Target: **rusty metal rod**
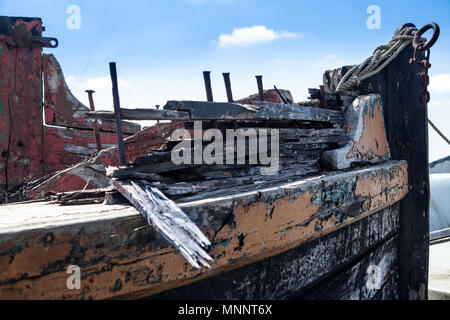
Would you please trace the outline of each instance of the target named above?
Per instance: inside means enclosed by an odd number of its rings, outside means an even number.
[[[227,98],[228,102],[234,102],[232,92],[230,78],[230,73],[223,73],[223,76],[226,90]]]
[[[203,74],[205,86],[207,97],[207,101],[209,102],[213,102],[213,96],[211,84],[210,71],[204,71]]]
[[[115,62],[110,62],[110,71],[112,83],[112,89],[114,105],[115,119],[116,131],[117,143],[119,159],[119,166],[126,166],[125,150],[123,137],[122,120],[118,87],[116,64]]]
[[[256,76],[255,76],[257,80],[258,90],[260,101],[264,101],[264,95],[263,86],[262,77],[264,76],[258,75]]]
[[[100,152],[102,148],[101,143],[101,141],[99,129],[98,120],[96,120],[93,122],[94,134],[98,152]],[[87,90],[84,92],[88,93],[90,108],[91,111],[95,112],[95,107],[93,97],[94,90]]]
[[[211,72],[209,71],[204,71],[203,73],[205,85],[206,92],[207,96],[207,100],[208,102],[212,102],[214,101],[213,96],[211,84],[211,80],[210,76]],[[211,123],[213,127],[213,128],[217,128],[217,122],[216,120],[212,120]]]
[[[262,75],[258,75],[256,76],[255,76],[257,80],[258,92],[260,101],[264,101],[264,96],[263,83],[262,79],[263,77]],[[269,126],[269,121],[265,120],[267,121],[264,121],[265,127],[268,128]]]
[[[223,76],[226,90],[227,98],[228,102],[233,103],[234,101],[232,93],[230,77],[230,73],[223,73]],[[235,131],[238,127],[238,124],[236,120],[233,120],[233,127]]]

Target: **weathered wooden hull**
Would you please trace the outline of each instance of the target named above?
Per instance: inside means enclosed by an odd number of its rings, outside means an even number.
[[[283,276],[283,259],[301,259],[285,272],[301,272],[298,277],[285,278],[286,282],[299,281],[299,287],[307,287],[317,282],[328,273],[336,272],[347,263],[355,264],[359,257],[372,252],[377,243],[395,235],[398,209],[396,205],[408,192],[407,166],[405,162],[389,162],[380,165],[343,172],[329,173],[313,178],[236,195],[180,204],[180,208],[207,234],[213,245],[209,253],[214,259],[211,269],[195,270],[152,229],[147,227],[134,208],[127,205],[115,205],[59,206],[45,202],[37,202],[4,206],[0,208],[0,214],[4,217],[0,231],[0,297],[6,299],[79,299],[140,298],[160,293],[215,276],[226,277],[224,273],[241,267],[256,268],[270,264],[271,259],[279,262],[277,278]],[[81,290],[68,290],[66,283],[68,278],[67,269],[71,264],[81,267]],[[274,290],[272,298],[288,297],[301,292],[288,287],[278,292]],[[388,267],[382,271],[390,275],[395,269]],[[246,298],[262,298],[256,292]],[[275,286],[277,277],[270,277]],[[304,252],[295,258],[295,252]],[[341,262],[336,258],[343,254]],[[315,273],[310,275],[312,265]],[[382,253],[387,254],[392,247]],[[225,294],[219,298],[229,297]]]

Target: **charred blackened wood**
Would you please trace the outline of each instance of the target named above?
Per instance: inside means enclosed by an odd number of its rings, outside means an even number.
[[[323,79],[323,83],[326,90],[335,91],[338,85],[341,80],[345,75],[353,66],[344,66],[344,67],[337,69],[327,70],[324,74]]]
[[[103,203],[107,192],[112,191],[112,188],[107,188],[105,189],[101,189],[85,190],[70,192],[63,193],[59,193],[54,196],[56,203],[63,205],[83,205],[88,204]]]
[[[344,110],[357,96],[362,95],[355,92],[338,93],[338,92],[328,90],[326,86],[320,86],[320,89],[314,89],[312,88],[308,89],[310,94],[309,98],[311,102],[315,101],[319,102],[321,107],[326,109],[339,110],[339,111]]]
[[[408,64],[413,54],[412,46],[409,46],[383,70],[371,78],[364,81],[356,89],[364,94],[371,93],[380,94],[383,102],[388,104],[388,107],[383,109],[392,160],[402,159],[408,161],[409,177],[409,195],[400,203],[399,262],[399,299],[427,299],[429,236],[429,179],[427,106],[423,105],[417,97],[422,90],[418,77],[420,70],[418,66]]]
[[[320,99],[322,108],[327,109],[328,107],[326,96],[325,90],[323,85],[321,86],[320,87]]]
[[[343,113],[339,111],[311,107],[298,104],[278,104],[267,102],[262,102],[257,105],[245,105],[234,103],[220,103],[185,101],[169,101],[164,108],[166,110],[144,109],[122,109],[122,118],[129,120],[230,120],[255,120],[259,121],[270,120],[286,121],[291,120],[336,123],[341,123],[343,119]],[[91,112],[87,113],[88,117],[99,119],[114,119],[114,112]]]
[[[341,124],[343,120],[343,116],[342,112],[332,110],[308,107],[306,107],[299,105],[282,105],[271,103],[263,102],[265,103],[261,103],[259,111],[255,115],[256,118],[267,118],[270,120],[274,120],[278,119],[283,120],[302,120],[334,123]]]
[[[143,177],[146,173],[150,179],[154,181],[158,181],[158,176],[153,174],[184,170],[196,167],[202,165],[198,164],[183,164],[179,165],[175,164],[171,161],[157,163],[136,167],[124,168],[117,170],[113,171],[110,176],[112,177],[124,179],[122,178],[127,177],[137,177],[139,176]]]
[[[308,175],[319,172],[317,161],[309,161],[300,165],[296,164],[279,171],[276,175],[268,176],[260,175],[260,169],[257,167],[249,167],[238,170],[231,171],[227,170],[212,172],[205,171],[199,172],[195,177],[193,172],[188,179],[199,179],[186,182],[180,182],[176,184],[171,184],[161,183],[158,186],[166,195],[180,202],[198,201],[207,198],[211,198],[225,196],[229,196],[238,193],[243,193],[262,188],[266,188],[272,187],[280,183],[285,183],[294,181],[303,178]]]
[[[131,109],[121,108],[122,115],[122,119],[131,120],[190,120],[188,112],[173,111],[169,110],[141,109]],[[114,120],[115,116],[114,112],[108,111],[98,111],[94,112],[90,112],[86,113],[87,117],[95,119],[110,120]]]
[[[214,260],[203,250],[211,245],[210,241],[180,208],[160,191],[144,180],[113,180],[112,185],[126,198],[132,203],[145,219],[149,225],[153,227],[161,234],[187,259],[192,266],[198,269],[202,266],[209,268],[208,261]]]

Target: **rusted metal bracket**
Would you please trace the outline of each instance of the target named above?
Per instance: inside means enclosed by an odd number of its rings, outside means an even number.
[[[31,34],[25,24],[18,24],[15,28],[11,30],[10,39],[7,44],[12,47],[19,47],[42,48],[56,48],[58,45],[58,39],[51,37],[43,37],[39,35],[35,35]]]
[[[56,38],[50,37],[44,37],[28,35],[23,38],[23,40],[24,46],[29,47],[54,48],[58,47],[58,41]]]
[[[102,148],[101,144],[99,128],[98,121],[96,120],[94,120],[93,124],[95,140],[96,142],[98,152],[100,152]],[[95,112],[95,107],[93,97],[94,90],[87,90],[84,92],[88,93],[89,102],[91,111]]]

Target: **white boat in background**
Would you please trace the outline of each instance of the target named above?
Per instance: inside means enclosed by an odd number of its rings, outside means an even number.
[[[431,194],[430,203],[430,240],[435,240],[450,235],[450,199],[449,195],[450,191],[450,156],[430,164],[430,190]]]
[[[430,164],[430,189],[431,193],[430,204],[430,238],[431,242],[430,247],[429,282],[429,299],[434,300],[450,300],[450,196],[450,156]]]

